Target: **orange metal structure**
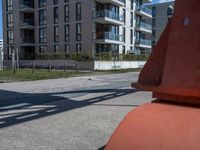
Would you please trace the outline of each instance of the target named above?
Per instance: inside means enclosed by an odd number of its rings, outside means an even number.
[[[176,0],[175,5],[175,12],[168,24],[158,43],[157,44],[144,68],[140,74],[138,83],[133,83],[131,86],[144,90],[153,92],[153,97],[157,99],[154,103],[141,106],[128,114],[116,130],[112,136],[106,147],[106,150],[184,150],[200,150],[200,111],[199,107],[200,101],[200,0]]]

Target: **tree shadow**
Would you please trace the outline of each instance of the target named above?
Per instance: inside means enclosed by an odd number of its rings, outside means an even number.
[[[114,98],[124,96],[138,91],[131,89],[99,89],[94,90],[87,89],[89,90],[81,90],[65,92],[55,93],[45,94],[47,93],[39,94],[26,94],[0,90],[0,129],[21,123],[44,117],[45,117],[57,114],[67,111],[84,107],[91,105],[98,105],[98,103],[105,101],[107,101]],[[63,97],[63,95],[70,94],[83,94],[86,93],[88,94],[93,93],[102,93],[101,96],[97,96],[92,98],[87,98],[83,100],[77,101],[67,97]],[[119,105],[105,104],[108,106],[121,106]],[[132,105],[130,105],[130,107],[135,107]],[[123,106],[129,106],[127,105],[120,105]]]

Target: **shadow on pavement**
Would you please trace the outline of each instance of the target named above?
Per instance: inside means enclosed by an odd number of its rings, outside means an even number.
[[[91,105],[102,105],[97,103],[107,101],[114,98],[124,96],[138,91],[131,89],[102,89],[100,90],[82,90],[66,92],[59,93],[41,94],[30,94],[18,93],[7,91],[0,90],[0,129],[6,127],[7,127],[28,121],[41,118],[71,110],[84,107]],[[79,101],[76,101],[66,97],[63,97],[63,95],[70,94],[80,94],[83,93],[102,93],[103,95],[90,98]],[[109,105],[108,103],[108,106],[121,106],[119,105]],[[120,105],[123,106],[128,106],[126,105]],[[129,105],[131,106],[129,107],[135,107],[133,106]]]

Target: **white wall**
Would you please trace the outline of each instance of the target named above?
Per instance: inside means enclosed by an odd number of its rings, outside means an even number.
[[[116,62],[112,61],[95,61],[94,64],[94,70],[105,70],[120,69],[128,69],[135,68],[133,69],[139,68],[143,68],[146,62],[147,61],[114,61]]]

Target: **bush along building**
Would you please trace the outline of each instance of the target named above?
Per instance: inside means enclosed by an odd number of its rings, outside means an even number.
[[[146,23],[146,19],[152,19],[152,13],[151,9],[144,7],[143,4],[151,1],[149,0],[3,0],[3,7],[4,42],[4,52],[6,60],[11,60],[13,51],[15,51],[15,55],[19,56],[20,60],[39,60],[58,59],[60,60],[65,59],[90,60],[104,58],[118,59],[122,56],[128,54],[146,54],[151,52],[151,36],[152,30],[150,25]]]

